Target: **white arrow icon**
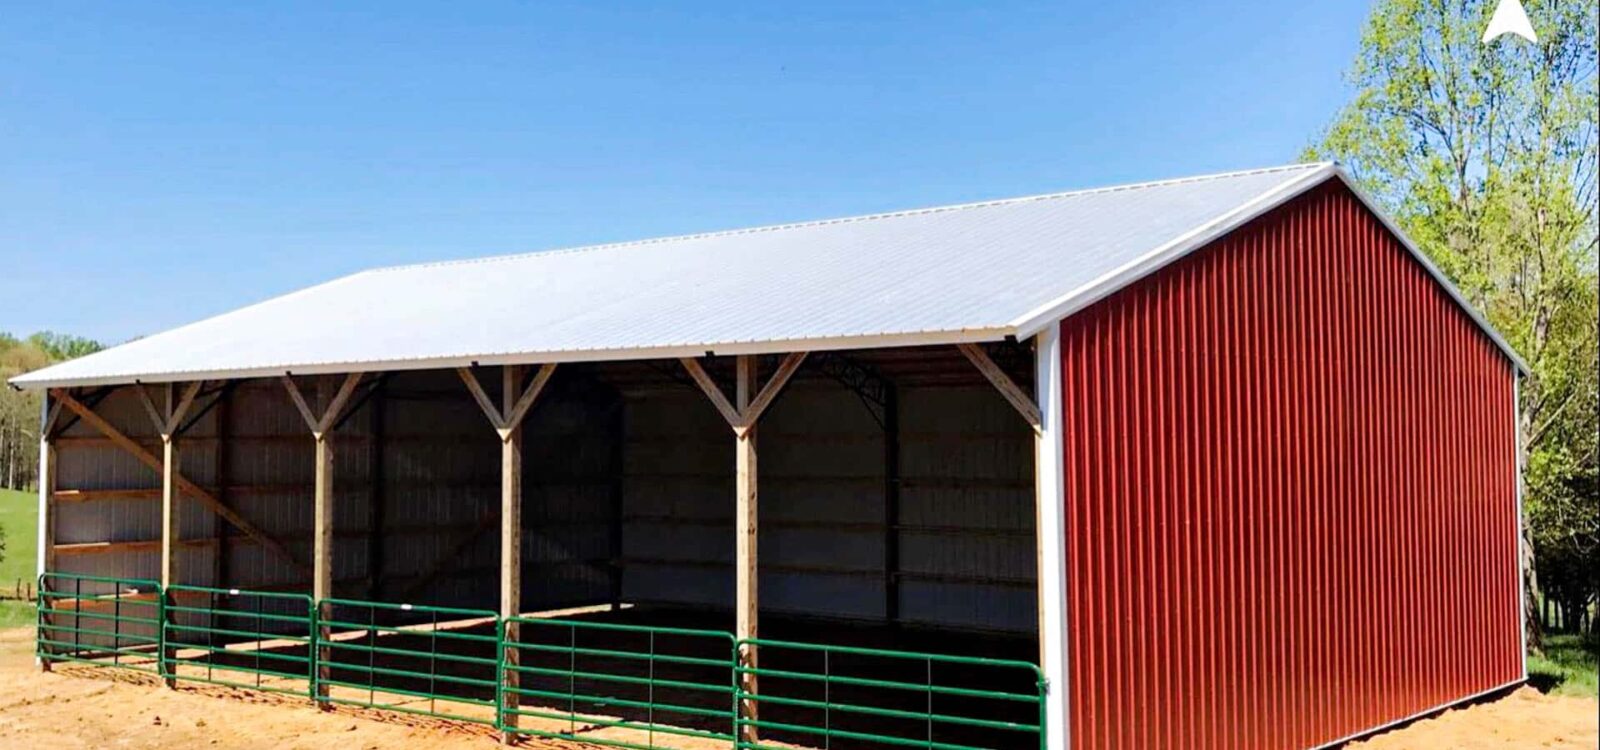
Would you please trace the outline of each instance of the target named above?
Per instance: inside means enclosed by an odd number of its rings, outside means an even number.
[[[1530,42],[1537,42],[1537,38],[1520,0],[1500,0],[1481,41],[1487,43],[1507,33],[1522,37]]]

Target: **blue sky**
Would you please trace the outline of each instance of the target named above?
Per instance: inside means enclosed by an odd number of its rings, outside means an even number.
[[[119,342],[371,266],[506,253],[1026,194],[1289,162],[1330,118],[1348,93],[1343,81],[1368,7],[1362,2],[748,3],[600,7],[599,3],[333,4],[321,3],[22,3],[0,0],[0,330],[23,333],[45,328]]]

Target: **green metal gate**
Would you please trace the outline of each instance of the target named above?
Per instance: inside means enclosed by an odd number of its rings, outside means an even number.
[[[733,636],[721,631],[642,626],[566,619],[517,618],[508,618],[505,642],[507,681],[503,688],[502,725],[507,731],[544,738],[559,738],[624,748],[654,748],[676,736],[733,743]]]
[[[757,666],[736,666],[737,673],[757,679],[756,690],[738,689],[737,698],[755,707],[755,718],[737,716],[736,727],[756,729],[761,741],[739,741],[738,748],[777,750],[794,744],[861,747],[918,747],[939,750],[977,750],[1044,747],[1045,681],[1037,666],[1029,662],[767,640],[740,640],[737,647],[755,654]]]
[[[311,598],[303,594],[248,591],[180,585],[167,586],[164,660],[165,674],[173,679],[310,697],[315,676],[315,637],[314,610]]]
[[[501,645],[501,622],[494,611],[325,598],[318,602],[316,650],[328,656],[318,663],[318,701],[432,716],[452,720],[491,725],[498,724]]]
[[[159,658],[162,641],[162,624],[166,617],[161,587],[153,580],[54,573],[40,575],[37,599],[36,655],[45,662],[72,662],[129,669],[157,674],[162,673]]]

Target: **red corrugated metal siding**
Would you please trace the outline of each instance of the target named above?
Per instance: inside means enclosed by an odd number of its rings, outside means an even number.
[[[1512,366],[1369,212],[1343,188],[1329,184],[1063,322],[1063,343],[1071,738],[1075,748],[1249,748],[1316,746],[1520,679]]]

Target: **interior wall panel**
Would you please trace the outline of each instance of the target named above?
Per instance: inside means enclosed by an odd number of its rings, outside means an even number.
[[[1074,747],[1315,747],[1521,679],[1511,364],[1392,236],[1341,187],[1312,192],[1065,321],[1063,333],[1070,710]]]
[[[1031,633],[1035,622],[1032,435],[1027,426],[991,386],[904,387],[901,393],[901,509],[896,529],[901,557],[894,564],[902,623]],[[758,432],[760,499],[760,600],[764,612],[882,621],[887,612],[885,465],[883,428],[855,394],[830,380],[798,378],[763,417]],[[632,601],[726,608],[733,602],[733,437],[702,393],[685,386],[643,390],[628,398],[624,533],[624,595]]]

